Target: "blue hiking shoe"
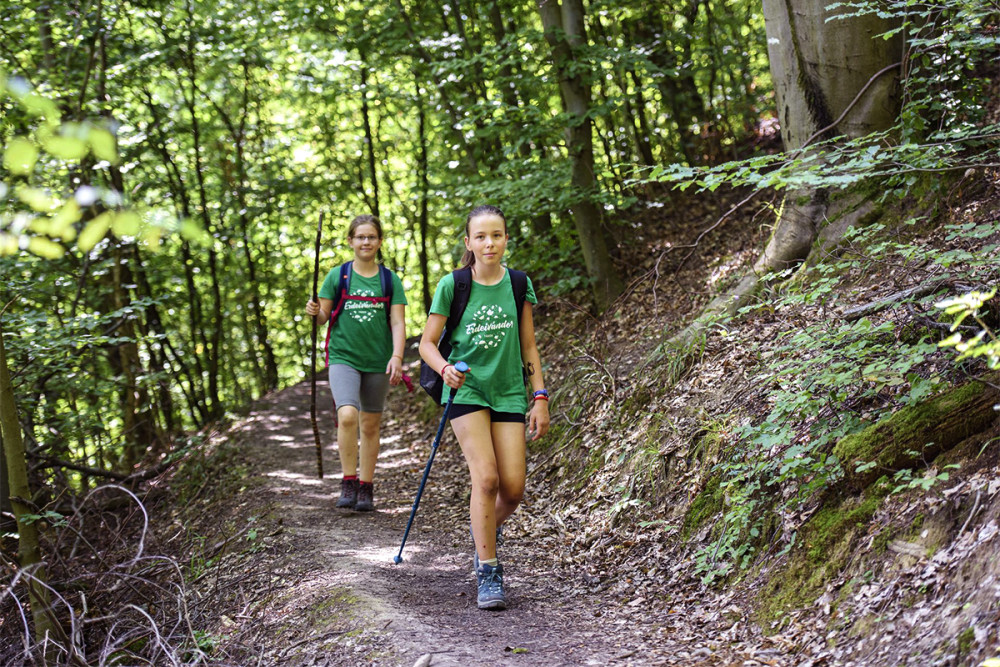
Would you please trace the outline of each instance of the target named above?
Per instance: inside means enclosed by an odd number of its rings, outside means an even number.
[[[503,568],[501,563],[494,567],[483,563],[476,571],[478,593],[477,602],[479,609],[496,610],[505,610],[507,603],[503,588]]]

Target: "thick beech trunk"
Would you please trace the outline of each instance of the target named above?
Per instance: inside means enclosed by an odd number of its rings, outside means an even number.
[[[591,89],[581,72],[584,64],[575,59],[574,50],[586,44],[583,0],[539,0],[538,6],[545,32],[545,36],[552,49],[553,61],[559,78],[560,90],[565,107],[571,118],[566,131],[567,148],[572,164],[572,182],[577,200],[572,210],[575,225],[588,274],[592,281],[594,297],[599,309],[604,310],[622,291],[622,282],[612,263],[601,225],[601,211],[592,198],[597,186],[594,172],[593,123],[590,114]]]
[[[805,143],[814,137],[831,138],[841,136],[850,139],[890,128],[899,112],[898,71],[890,67],[901,57],[901,40],[876,37],[895,26],[875,16],[834,19],[824,0],[763,0],[771,73],[774,81],[784,148],[789,152],[809,150]],[[817,187],[788,192],[766,246],[752,268],[732,290],[713,299],[698,320],[674,338],[674,342],[687,342],[702,332],[709,321],[724,314],[732,315],[749,301],[764,275],[799,264],[807,258],[826,223],[833,232],[826,235],[828,242],[873,210],[869,202],[849,191],[835,194]]]

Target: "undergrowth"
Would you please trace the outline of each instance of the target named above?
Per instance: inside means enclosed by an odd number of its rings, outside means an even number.
[[[843,253],[809,268],[807,274],[770,293],[741,313],[749,318],[779,316],[801,323],[782,334],[774,347],[763,352],[753,374],[758,385],[767,388],[767,413],[758,418],[744,417],[734,431],[725,457],[711,470],[723,499],[719,527],[695,555],[695,570],[705,583],[717,582],[751,565],[765,540],[773,548],[771,525],[775,516],[801,513],[817,496],[843,478],[845,464],[832,453],[835,443],[876,423],[898,409],[922,403],[951,383],[955,365],[943,348],[950,325],[940,321],[944,313],[937,305],[950,289],[968,290],[973,286],[995,283],[1000,277],[1000,267],[993,258],[1000,233],[1000,221],[947,225],[942,239],[932,240],[906,231],[918,222],[912,218],[897,228],[881,223],[850,231]],[[899,284],[934,282],[923,296],[903,297],[853,321],[837,315],[853,298],[849,292],[874,271],[895,274]],[[977,299],[952,299],[946,302],[957,318],[971,318],[984,328],[965,339],[966,356],[989,356],[989,350],[968,352],[977,341],[984,347],[994,339],[982,313],[993,293],[978,293]],[[910,471],[897,471],[895,481],[898,488],[928,487],[948,477],[946,473],[930,478],[918,477]],[[786,532],[786,550],[795,540],[794,528]],[[954,304],[966,306],[959,313]]]

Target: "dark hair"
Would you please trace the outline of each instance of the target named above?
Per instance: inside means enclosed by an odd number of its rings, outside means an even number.
[[[383,231],[381,223],[378,217],[368,214],[363,214],[355,217],[350,223],[347,234],[349,239],[353,237],[358,227],[364,224],[371,224],[376,228],[377,234],[380,240],[383,238]]]
[[[469,226],[472,219],[480,215],[490,214],[500,217],[504,224],[505,233],[507,229],[507,223],[505,215],[500,208],[492,205],[481,205],[476,207],[468,214],[465,226],[465,235],[469,237]],[[475,256],[473,252],[467,249],[464,253],[461,262],[461,268],[466,268],[472,266],[475,262]]]

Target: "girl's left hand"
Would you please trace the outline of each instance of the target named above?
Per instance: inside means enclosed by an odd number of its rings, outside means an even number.
[[[402,361],[398,358],[400,357],[392,356],[389,361],[386,368],[386,372],[389,376],[390,385],[396,386],[401,382],[402,376]]]
[[[528,419],[528,431],[532,441],[539,439],[547,433],[550,424],[550,420],[547,400],[534,400]]]

